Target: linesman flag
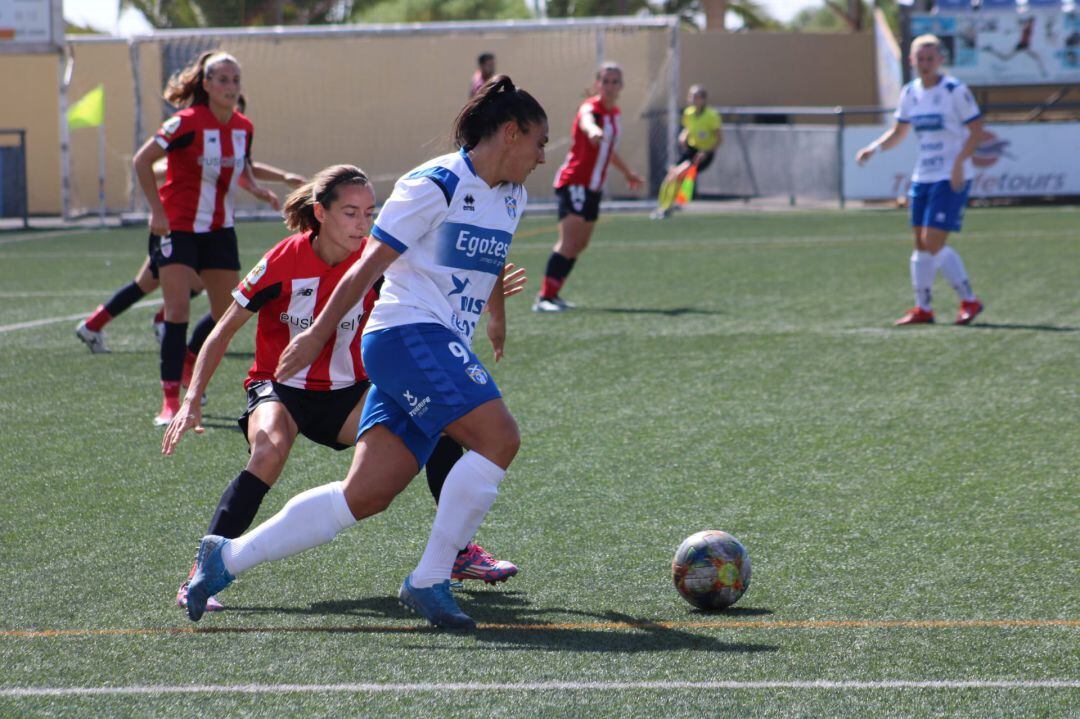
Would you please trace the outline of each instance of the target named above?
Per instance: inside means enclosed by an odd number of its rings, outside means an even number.
[[[69,129],[76,129],[86,127],[97,127],[102,125],[104,121],[104,84],[99,84],[70,107],[67,114]]]

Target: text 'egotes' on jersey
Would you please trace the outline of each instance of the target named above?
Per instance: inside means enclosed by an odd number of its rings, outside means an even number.
[[[370,235],[403,254],[386,270],[380,296],[364,330],[365,334],[394,326],[435,322],[453,330],[470,348],[475,329],[505,263],[515,231],[527,201],[527,193],[521,185],[506,183],[491,187],[477,175],[465,150],[433,159],[400,178],[381,210]]]
[[[941,76],[932,88],[924,88],[921,79],[917,78],[903,87],[895,116],[898,122],[911,124],[917,134],[919,146],[918,159],[912,178],[913,182],[930,183],[950,179],[953,165],[969,135],[968,124],[979,118],[981,113],[969,88],[953,76]],[[973,169],[969,159],[965,164],[965,179],[972,179]]]

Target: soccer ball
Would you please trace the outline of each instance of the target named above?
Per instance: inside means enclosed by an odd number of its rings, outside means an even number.
[[[705,610],[725,608],[735,603],[748,588],[751,574],[750,558],[744,546],[733,535],[717,530],[705,530],[687,537],[678,548],[672,563],[673,580],[676,588],[683,597],[694,606]]]

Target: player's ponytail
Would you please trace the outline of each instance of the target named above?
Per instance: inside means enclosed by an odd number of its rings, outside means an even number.
[[[182,108],[202,104],[208,104],[209,98],[203,86],[203,79],[212,76],[214,66],[223,62],[229,62],[239,67],[239,62],[231,55],[219,50],[205,52],[198,56],[191,64],[174,74],[169,80],[163,94],[164,99],[173,106]]]
[[[510,77],[505,75],[496,75],[485,83],[461,110],[453,125],[453,139],[457,147],[472,148],[485,138],[492,135],[506,122],[513,121],[524,131],[532,124],[544,122],[547,118],[545,111],[539,103],[531,94],[515,86]]]
[[[328,209],[338,197],[338,189],[344,185],[366,186],[370,183],[367,175],[358,167],[343,164],[328,167],[315,174],[312,180],[294,190],[285,200],[282,211],[286,226],[293,232],[313,231],[317,234],[321,225],[314,214],[314,206],[316,202]]]

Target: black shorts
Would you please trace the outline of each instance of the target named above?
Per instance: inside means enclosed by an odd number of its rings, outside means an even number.
[[[699,151],[688,146],[683,152],[676,164],[681,164],[685,162],[692,162]],[[703,153],[704,157],[698,165],[698,171],[702,172],[713,162],[715,151],[708,151]]]
[[[581,216],[586,222],[592,222],[598,220],[600,201],[602,196],[601,192],[590,190],[582,185],[567,185],[556,189],[556,193],[558,200],[558,219],[560,220],[571,214]]]
[[[246,439],[249,419],[254,409],[265,402],[279,402],[283,404],[299,428],[300,433],[312,441],[341,451],[354,445],[340,444],[338,437],[342,427],[350,414],[362,399],[371,382],[365,380],[345,389],[322,391],[299,389],[268,380],[252,382],[247,391],[248,403],[246,411],[237,421]]]
[[[149,252],[152,272],[158,277],[158,268],[173,264],[181,264],[192,268],[197,272],[210,269],[218,269],[239,271],[241,267],[238,249],[238,241],[234,228],[229,227],[202,233],[174,231],[164,238],[151,234],[149,238]]]
[[[149,236],[149,240],[148,259],[149,257],[148,267],[154,279],[159,281],[159,268],[155,258],[155,253],[156,241],[161,238],[152,234]]]

